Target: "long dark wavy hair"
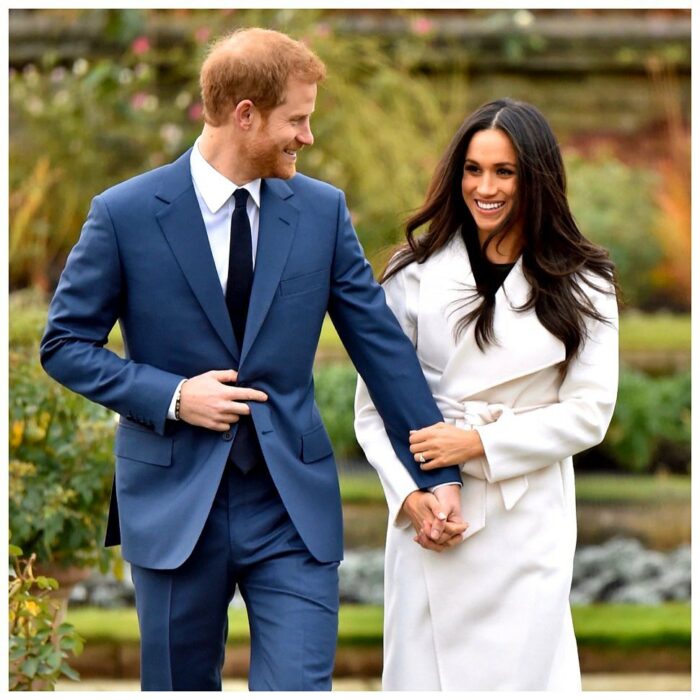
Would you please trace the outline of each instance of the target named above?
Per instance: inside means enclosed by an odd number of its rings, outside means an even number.
[[[403,244],[382,274],[382,283],[415,260],[420,264],[445,246],[454,235],[479,238],[476,224],[464,201],[461,185],[467,149],[474,134],[485,129],[499,129],[509,137],[517,156],[517,183],[514,206],[503,224],[489,235],[480,248],[484,256],[488,244],[495,238],[497,244],[515,222],[522,221],[523,242],[522,255],[523,272],[532,289],[530,298],[516,310],[523,312],[533,308],[541,324],[565,344],[566,358],[560,370],[564,373],[586,339],[586,318],[608,322],[595,308],[583,288],[588,284],[604,294],[612,284],[615,295],[619,296],[614,266],[606,251],[585,238],[575,222],[566,197],[566,176],[559,147],[550,126],[542,114],[530,104],[509,99],[500,99],[483,105],[464,121],[439,162],[421,207],[407,219],[405,226],[407,244]],[[475,321],[475,338],[482,353],[490,343],[497,343],[493,327],[495,295],[479,288],[478,282],[476,292],[481,302],[457,323],[458,334]],[[421,236],[415,233],[425,224],[427,228]]]

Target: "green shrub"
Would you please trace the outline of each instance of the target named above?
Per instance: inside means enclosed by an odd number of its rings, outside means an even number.
[[[658,209],[653,196],[657,178],[653,172],[629,166],[609,155],[599,154],[595,159],[585,160],[579,155],[569,155],[566,160],[570,204],[578,224],[585,235],[608,250],[617,267],[620,284],[626,303],[632,306],[642,306],[653,292],[651,281],[652,272],[662,260],[662,248],[655,235],[655,225]]]
[[[53,690],[57,680],[62,677],[79,680],[79,674],[69,666],[66,659],[70,654],[79,655],[82,651],[84,640],[75,630],[72,624],[61,621],[62,614],[60,602],[48,595],[59,587],[55,579],[35,575],[33,569],[35,558],[34,554],[25,559],[22,550],[11,543],[9,550],[11,562],[9,581],[9,636],[8,645],[9,667],[9,691]]]
[[[23,551],[36,553],[39,562],[84,566],[99,565],[102,570],[107,569],[113,555],[102,543],[112,481],[114,420],[110,412],[64,388],[48,377],[40,366],[37,349],[35,345],[28,348],[14,349],[9,352],[10,394],[9,413],[9,519],[14,541]]]
[[[331,438],[336,456],[340,457],[357,456],[361,455],[360,449],[356,441],[353,427],[354,417],[354,399],[357,375],[353,365],[348,362],[323,365],[316,368],[315,373],[315,388],[316,400],[323,419]]]
[[[690,465],[691,419],[691,382],[690,371],[664,377],[652,377],[630,370],[621,372],[616,410],[605,440],[600,449],[624,470],[639,472],[644,471],[667,470],[689,473]]]

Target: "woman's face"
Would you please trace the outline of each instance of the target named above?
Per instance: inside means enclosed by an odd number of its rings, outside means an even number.
[[[502,224],[515,205],[515,198],[518,178],[516,173],[517,157],[509,137],[499,129],[486,129],[475,133],[468,146],[465,159],[462,181],[462,191],[464,200],[475,221],[481,241]]]

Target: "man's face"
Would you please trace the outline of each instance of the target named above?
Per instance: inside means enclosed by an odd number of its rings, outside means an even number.
[[[305,146],[311,146],[314,140],[310,127],[310,117],[314,110],[317,91],[317,84],[304,82],[292,78],[288,81],[285,101],[270,112],[259,121],[246,147],[246,157],[253,177],[289,179],[296,173],[296,161],[298,151]]]

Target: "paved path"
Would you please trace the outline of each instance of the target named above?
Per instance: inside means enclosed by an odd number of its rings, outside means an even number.
[[[691,691],[690,675],[684,674],[585,674],[583,678],[583,689],[587,691]],[[79,683],[64,680],[56,686],[56,691],[121,691],[126,692],[139,690],[138,680],[87,679]],[[381,687],[379,679],[337,679],[334,683],[334,691],[379,691]],[[247,691],[247,682],[242,679],[224,679],[224,691]]]

